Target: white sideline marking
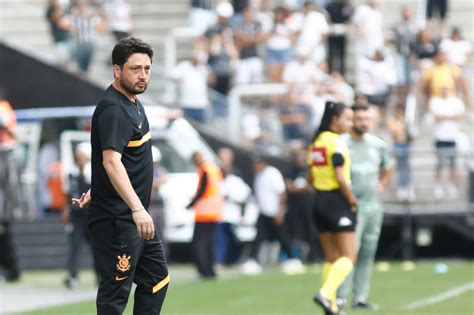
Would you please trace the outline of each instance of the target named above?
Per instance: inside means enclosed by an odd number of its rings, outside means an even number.
[[[474,289],[474,282],[470,282],[463,285],[454,288],[444,292],[421,300],[415,301],[403,307],[402,309],[407,310],[411,310],[423,307],[429,305],[438,303],[460,295],[466,292]]]

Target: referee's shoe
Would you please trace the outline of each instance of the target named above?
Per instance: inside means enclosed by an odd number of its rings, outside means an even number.
[[[321,292],[319,292],[313,297],[313,301],[317,304],[322,307],[325,313],[325,315],[347,315],[345,311],[343,309],[336,306],[336,309],[333,308],[332,305],[331,301],[324,296]]]

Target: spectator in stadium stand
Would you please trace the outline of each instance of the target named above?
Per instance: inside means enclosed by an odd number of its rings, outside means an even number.
[[[415,200],[415,192],[411,182],[410,150],[410,144],[412,140],[412,136],[410,135],[405,117],[405,105],[403,103],[395,105],[394,113],[387,118],[387,127],[393,142],[393,150],[396,161],[397,181],[397,189],[396,196],[399,201],[411,201]]]
[[[268,25],[272,28],[265,31],[266,49],[265,65],[266,64],[268,72],[269,82],[278,83],[282,81],[282,73],[286,64],[293,59],[293,50],[292,48],[294,40],[294,35],[288,23],[288,19],[290,12],[284,6],[277,6],[274,11],[274,19],[272,25]]]
[[[282,263],[282,270],[287,273],[297,273],[302,272],[304,268],[301,262],[292,251],[284,223],[286,208],[286,200],[285,185],[283,177],[278,169],[268,164],[265,157],[259,154],[256,154],[252,157],[255,174],[254,183],[254,193],[260,213],[256,224],[257,234],[249,258],[242,266],[242,273],[252,275],[261,273],[262,269],[258,262],[258,258],[261,246],[264,242],[275,238],[280,243],[281,249],[289,259]]]
[[[207,84],[212,85],[215,79],[207,64],[207,55],[205,51],[194,50],[191,60],[184,60],[177,64],[175,68],[171,70],[169,77],[177,82],[178,86],[178,103],[183,110],[185,116],[203,124],[206,120],[206,111],[209,106],[209,98],[207,88]]]
[[[258,44],[262,43],[265,39],[262,29],[261,23],[256,20],[254,16],[254,11],[250,5],[243,9],[243,22],[235,27],[234,31],[236,48],[239,50],[239,58],[240,58],[234,80],[236,85],[245,84],[259,83],[263,82],[263,60],[259,57],[257,48]]]
[[[98,16],[92,13],[92,12],[85,0],[76,0],[73,5],[70,17],[68,19],[68,26],[72,33],[73,34],[72,45],[73,56],[80,70],[84,72],[87,72],[91,63],[95,50],[95,38],[96,32],[104,32],[107,28],[107,21],[105,16]]]
[[[287,94],[284,103],[281,104],[279,116],[282,127],[284,139],[289,142],[295,140],[305,141],[309,137],[308,135],[309,131],[307,130],[309,117],[311,113],[309,108],[301,102],[301,90],[297,89],[290,89]]]
[[[317,78],[315,74],[320,71],[317,67],[315,63],[309,59],[309,51],[302,47],[298,47],[296,51],[296,59],[291,61],[287,63],[283,71],[282,76],[282,81],[287,84],[293,87],[299,88],[303,88],[308,85],[315,82]]]
[[[465,108],[461,99],[450,93],[450,87],[446,86],[441,88],[441,96],[435,96],[430,99],[429,104],[429,108],[436,121],[434,135],[436,150],[436,155],[438,159],[436,170],[436,184],[433,192],[435,199],[440,200],[446,198],[457,198],[458,194],[458,177],[456,169],[456,142],[459,138],[461,132],[460,127],[460,123],[464,118],[465,112]],[[450,176],[450,181],[444,181],[442,171],[449,166]]]
[[[14,210],[18,205],[19,200],[18,195],[19,187],[15,187],[15,179],[17,171],[14,155],[14,150],[17,144],[15,134],[17,123],[16,116],[12,106],[6,97],[6,93],[0,85],[0,190],[0,194],[4,197],[0,199],[0,273],[0,277],[9,281],[15,281],[19,279],[20,275],[20,271],[16,253],[15,242],[14,244],[11,222],[13,219]]]
[[[56,59],[57,64],[62,67],[66,67],[70,64],[71,60],[71,34],[68,25],[65,20],[67,16],[67,14],[60,4],[60,0],[49,0],[47,10],[46,17],[50,26],[50,30],[51,34],[54,44]]]
[[[230,24],[234,27],[242,23],[243,19],[242,13],[244,9],[245,8],[249,5],[251,1],[249,0],[232,0],[231,2],[234,9],[234,14],[231,18]]]
[[[428,19],[428,23],[433,30],[438,34],[442,34],[445,30],[445,23],[448,11],[449,5],[449,0],[427,0],[426,7],[426,18]]]
[[[327,18],[322,8],[318,7],[315,8],[314,2],[308,1],[304,1],[302,12],[295,12],[292,16],[290,22],[291,27],[297,35],[296,44],[296,49],[302,49],[309,52],[309,59],[319,65],[326,57],[325,45],[326,41],[326,35],[329,30],[329,26]]]
[[[341,74],[337,72],[333,72],[331,75],[331,78],[328,84],[328,91],[332,94],[335,101],[344,103],[350,107],[353,103],[355,95],[354,89],[346,82]]]
[[[314,302],[323,308],[326,314],[338,314],[339,310],[336,299],[336,291],[352,270],[357,256],[356,236],[355,231],[357,220],[357,200],[351,188],[351,160],[348,147],[340,135],[350,131],[353,125],[353,110],[341,103],[327,102],[325,108],[321,123],[309,145],[307,161],[308,165],[308,181],[316,192],[313,208],[313,221],[319,233],[324,255],[324,261],[322,273],[322,284],[320,289],[313,298]]]
[[[193,252],[196,266],[200,276],[203,280],[215,278],[216,274],[214,269],[215,257],[215,246],[216,242],[215,237],[216,226],[222,219],[224,203],[224,196],[222,191],[223,181],[222,173],[218,166],[212,161],[206,161],[201,152],[195,152],[192,156],[193,162],[198,171],[199,180],[195,195],[191,201],[186,207],[188,209],[194,209],[195,223],[192,244]]]
[[[217,224],[216,229],[216,265],[227,265],[236,263],[240,255],[240,243],[236,233],[237,225],[242,222],[243,217],[245,214],[245,205],[251,195],[251,189],[241,178],[233,165],[234,154],[231,148],[223,147],[217,152],[221,162],[221,168],[224,178],[223,186],[224,200],[224,204],[222,221]]]
[[[458,66],[448,62],[446,53],[441,50],[438,50],[433,57],[433,65],[422,72],[421,85],[425,98],[425,109],[428,110],[428,103],[432,97],[441,97],[445,93],[443,89],[447,89],[447,93],[449,97],[458,95],[458,93],[462,93],[465,106],[469,107],[470,102],[469,93],[466,82],[462,75],[462,71]]]
[[[213,10],[214,4],[214,0],[191,0],[191,6],[189,12],[188,19],[188,23],[189,27],[203,33],[210,27],[215,24],[216,20],[215,12]]]
[[[106,11],[102,14],[106,17],[109,31],[111,32],[116,42],[123,38],[131,35],[133,30],[133,22],[131,14],[131,5],[129,0],[94,0],[100,7],[100,9]]]
[[[352,17],[354,10],[350,0],[334,0],[328,2],[325,8],[329,15],[333,32],[328,35],[328,47],[329,51],[328,56],[330,71],[336,71],[344,75],[345,73],[346,40],[346,34],[348,30],[347,26]]]
[[[351,184],[353,192],[357,199],[357,222],[356,229],[358,248],[357,260],[353,271],[338,290],[337,298],[345,305],[352,290],[353,293],[352,308],[378,310],[378,305],[369,303],[369,291],[373,265],[374,260],[382,227],[383,217],[383,206],[380,195],[385,191],[395,167],[389,148],[383,140],[369,133],[371,126],[371,118],[368,106],[354,106],[354,124],[350,134],[342,135],[349,148],[351,159]]]
[[[390,92],[391,86],[395,84],[396,80],[396,71],[391,59],[386,58],[381,50],[376,50],[376,51],[372,59],[366,58],[361,58],[359,67],[360,71],[357,80],[359,84],[359,92],[365,95],[371,105],[375,105],[380,116],[384,118],[385,109]]]
[[[460,28],[454,27],[451,34],[450,38],[444,38],[441,42],[439,47],[442,51],[446,53],[448,61],[453,64],[456,65],[462,69],[464,76],[467,80],[470,73],[467,69],[467,60],[469,56],[472,51],[472,44],[468,41],[463,38]]]
[[[379,8],[379,0],[368,0],[366,4],[362,4],[356,7],[352,20],[355,27],[355,54],[356,76],[357,78],[360,74],[360,60],[363,58],[371,58],[377,50],[383,49],[384,45],[383,24],[383,16]]]
[[[217,4],[216,11],[218,18],[218,23],[214,26],[207,30],[205,35],[208,40],[208,63],[211,70],[215,77],[215,81],[211,88],[223,95],[227,95],[231,87],[232,74],[238,59],[238,53],[233,40],[233,31],[229,23],[229,18],[232,16],[233,12],[232,6],[227,2]]]
[[[437,51],[438,43],[432,37],[432,32],[428,29],[422,29],[418,34],[417,39],[413,47],[413,51],[416,58],[416,66],[417,70],[421,73],[427,68],[432,65],[432,59]]]
[[[417,34],[417,27],[412,18],[412,10],[407,6],[402,6],[401,13],[402,19],[391,27],[390,39],[395,48],[396,55],[395,56],[395,62],[397,73],[397,92],[398,102],[403,102],[405,99],[412,83],[412,59],[411,61],[412,53],[412,49],[415,43]]]
[[[162,157],[161,152],[157,147],[153,145],[151,151],[152,149],[152,156],[154,169],[153,172],[153,179],[152,190],[150,200],[149,212],[155,223],[159,234],[161,239],[165,257],[168,257],[169,251],[168,244],[165,232],[166,219],[165,214],[165,207],[163,198],[160,193],[161,187],[166,184],[167,180],[168,171],[161,165],[161,161]]]
[[[81,260],[81,254],[84,243],[87,243],[90,247],[90,239],[88,229],[88,208],[81,208],[77,205],[73,205],[69,206],[69,203],[65,203],[61,219],[65,226],[65,230],[68,235],[68,257],[67,264],[68,276],[64,282],[67,288],[76,290],[79,286],[78,274]],[[91,167],[90,163],[91,155],[91,146],[89,142],[82,142],[77,145],[74,150],[74,160],[76,168],[71,174],[68,174],[66,188],[64,192],[68,200],[75,198],[79,198],[83,192],[89,190],[91,185]],[[97,282],[99,281],[99,273],[95,267]]]
[[[288,210],[286,214],[285,223],[290,237],[290,241],[294,249],[298,251],[300,258],[310,262],[315,262],[321,259],[321,254],[317,232],[314,226],[307,223],[312,221],[312,213],[311,206],[313,202],[314,193],[311,187],[306,180],[307,173],[306,158],[306,149],[304,143],[300,141],[290,143],[290,154],[291,164],[288,170],[284,175],[285,184],[287,195],[287,204]]]

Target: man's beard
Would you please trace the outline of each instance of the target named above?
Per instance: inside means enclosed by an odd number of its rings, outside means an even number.
[[[353,128],[353,132],[360,136],[364,135],[367,131],[367,130],[363,128],[359,128],[354,126]]]
[[[126,80],[121,79],[120,82],[121,85],[123,89],[124,89],[129,93],[135,95],[141,94],[145,92],[147,88],[148,84],[149,83],[144,82],[145,84],[145,88],[144,86],[143,90],[136,87],[132,85],[125,81]],[[137,84],[140,83],[139,81]]]

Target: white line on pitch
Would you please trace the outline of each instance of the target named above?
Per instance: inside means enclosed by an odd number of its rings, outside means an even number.
[[[407,310],[411,310],[427,306],[428,305],[435,304],[449,299],[460,295],[466,292],[474,289],[474,282],[470,282],[463,285],[454,288],[444,292],[421,300],[415,301],[403,307],[402,309]]]

